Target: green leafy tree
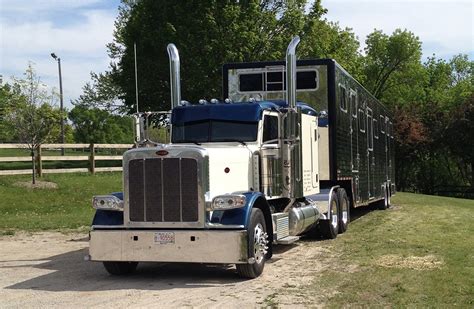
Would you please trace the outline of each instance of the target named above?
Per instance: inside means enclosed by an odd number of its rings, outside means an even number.
[[[387,90],[392,87],[396,87],[413,79],[421,69],[421,56],[422,52],[420,39],[412,33],[406,30],[397,29],[390,36],[377,29],[367,36],[364,61],[364,77],[363,82],[367,89],[378,98],[386,102],[390,101],[390,97],[383,96]]]
[[[74,107],[69,114],[69,118],[72,122],[72,125],[74,129],[74,140],[81,143],[133,143],[134,139],[133,134],[132,118],[127,116],[114,115],[107,111],[96,108],[87,108],[89,107],[79,105]]]
[[[13,79],[18,88],[18,94],[10,104],[14,107],[9,109],[5,116],[5,123],[14,129],[14,139],[25,144],[30,151],[32,159],[32,179],[33,185],[36,181],[35,162],[35,150],[42,144],[48,142],[53,142],[57,137],[59,133],[60,122],[62,118],[60,110],[53,106],[54,94],[49,94],[46,89],[46,85],[42,84],[34,69],[30,62],[26,71],[24,79]]]
[[[351,29],[341,29],[338,25],[322,19],[326,11],[321,5],[320,0],[314,2],[309,12],[304,11],[308,1],[218,1],[214,0],[178,2],[169,0],[157,1],[143,0],[138,2],[123,1],[119,10],[113,42],[108,45],[109,54],[112,60],[110,70],[102,74],[93,74],[91,83],[84,87],[84,93],[76,103],[97,107],[102,106],[108,108],[116,102],[124,102],[127,112],[136,111],[135,89],[134,44],[137,50],[138,82],[140,111],[169,109],[169,67],[166,45],[171,42],[175,43],[180,51],[181,59],[182,98],[191,101],[196,101],[201,98],[219,98],[221,94],[221,68],[223,63],[268,60],[282,60],[288,43],[291,37],[298,34],[302,37],[302,44],[298,54],[303,58],[333,57],[347,67],[356,70],[360,65],[357,40]]]
[[[18,83],[13,85],[5,84],[0,86],[0,142],[14,142],[14,128],[10,126],[6,119],[8,115],[14,108],[17,103],[25,99],[21,94]]]

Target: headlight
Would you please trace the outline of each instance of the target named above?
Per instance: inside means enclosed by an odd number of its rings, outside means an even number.
[[[246,204],[246,197],[243,195],[222,195],[214,198],[211,206],[213,211],[214,210],[224,210],[238,208],[244,207]]]
[[[103,195],[99,196],[94,196],[93,199],[93,208],[101,210],[123,211],[123,201],[117,197],[116,196],[108,195]]]

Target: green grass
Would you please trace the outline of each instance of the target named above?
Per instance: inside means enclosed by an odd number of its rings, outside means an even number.
[[[12,234],[17,230],[37,231],[42,230],[57,230],[76,229],[90,225],[94,211],[91,206],[91,199],[93,195],[102,194],[107,194],[111,192],[122,191],[121,173],[100,173],[93,175],[85,173],[82,174],[64,174],[48,175],[39,180],[55,182],[59,189],[30,189],[13,186],[16,181],[31,181],[31,176],[26,175],[10,176],[0,176],[0,212],[2,216],[0,223],[0,234]]]
[[[333,252],[333,258],[328,258],[329,267],[314,282],[310,289],[316,292],[323,286],[332,288],[326,292],[335,292],[326,302],[331,307],[351,306],[362,307],[447,307],[456,306],[473,308],[474,301],[474,200],[468,200],[403,193],[398,193],[393,200],[394,207],[386,211],[373,211],[352,222],[347,233],[339,236],[336,240],[322,242]],[[418,269],[409,266],[409,261],[415,257],[428,257],[436,263],[422,263]],[[397,267],[393,267],[393,258],[398,262]]]

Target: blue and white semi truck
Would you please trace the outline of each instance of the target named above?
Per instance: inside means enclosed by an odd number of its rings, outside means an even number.
[[[350,220],[350,208],[377,202],[381,209],[387,208],[394,190],[393,167],[393,139],[390,113],[332,59],[296,61],[296,49],[300,38],[295,36],[287,48],[286,62],[267,62],[224,65],[224,100],[201,100],[197,105],[181,100],[179,55],[175,45],[169,44],[171,87],[171,110],[157,114],[169,114],[171,143],[163,144],[154,142],[148,131],[152,113],[136,114],[137,135],[136,146],[123,155],[123,192],[93,197],[93,206],[96,210],[90,233],[89,260],[102,262],[109,273],[117,275],[132,273],[140,262],[183,262],[235,264],[239,275],[248,278],[258,277],[264,269],[265,261],[271,258],[273,245],[294,243],[303,235],[317,230],[328,239],[346,231]]]

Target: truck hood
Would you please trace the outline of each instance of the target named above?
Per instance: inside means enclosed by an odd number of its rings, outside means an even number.
[[[208,153],[209,159],[209,189],[210,189],[208,197],[211,199],[218,195],[226,194],[241,191],[247,192],[254,189],[253,178],[252,151],[248,148],[242,145],[235,145],[237,146],[225,147],[205,147]]]

